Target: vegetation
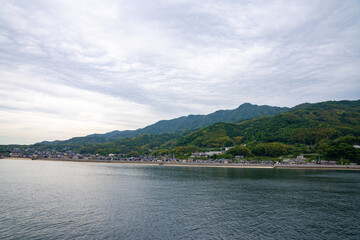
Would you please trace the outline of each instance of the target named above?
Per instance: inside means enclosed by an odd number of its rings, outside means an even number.
[[[246,103],[233,110],[220,110],[207,115],[191,115],[169,120],[163,120],[138,130],[115,131],[104,134],[94,134],[83,137],[76,137],[65,141],[43,142],[36,144],[38,146],[51,146],[57,148],[62,148],[67,147],[71,149],[75,149],[86,146],[106,143],[123,139],[134,138],[146,134],[150,134],[154,135],[166,133],[182,133],[203,127],[206,127],[212,124],[220,122],[228,122],[226,123],[238,122],[259,117],[259,116],[272,115],[288,111],[290,109],[285,107],[285,108],[266,106],[259,106]]]
[[[161,134],[157,135],[145,134],[140,136],[132,138],[115,141],[102,144],[92,145],[83,147],[80,149],[80,153],[89,153],[105,155],[112,153],[115,154],[125,154],[129,156],[134,157],[141,155],[149,155],[156,150],[156,154],[163,153],[165,148],[168,149],[175,147],[175,142],[180,136],[180,134]],[[157,151],[159,149],[164,150],[162,151]]]
[[[231,155],[232,157],[239,156],[247,157],[252,155],[252,153],[250,149],[245,146],[236,146],[232,148],[227,151],[227,154]]]
[[[191,145],[201,147],[223,147],[251,143],[253,147],[252,154],[259,156],[279,156],[293,153],[297,151],[296,145],[310,146],[314,145],[313,152],[318,151],[326,157],[333,159],[337,159],[342,157],[356,162],[360,161],[358,154],[359,149],[353,147],[355,144],[359,144],[360,128],[360,101],[343,101],[339,102],[327,102],[308,105],[304,108],[295,107],[294,110],[271,117],[262,117],[255,119],[242,122],[237,124],[221,123],[215,124],[192,133],[182,138],[178,141],[178,145]]]
[[[232,158],[236,156],[253,157],[266,157],[271,158],[290,155],[307,154],[313,158],[323,158],[331,160],[347,161],[360,163],[360,149],[353,146],[360,145],[360,100],[356,101],[333,101],[314,104],[303,104],[295,107],[289,111],[284,111],[288,109],[277,109],[265,106],[256,106],[245,104],[234,110],[220,111],[204,116],[200,115],[184,117],[167,121],[162,121],[141,130],[154,131],[154,134],[139,134],[142,132],[137,130],[139,135],[129,138],[113,141],[110,135],[116,136],[115,132],[103,135],[91,135],[89,142],[84,138],[75,138],[71,140],[37,144],[33,147],[40,149],[50,148],[63,150],[73,150],[82,153],[88,153],[106,155],[112,153],[132,157],[142,155],[165,156],[175,156],[179,158],[187,158],[193,153],[216,148],[233,147],[224,154],[215,156],[214,158],[223,157]],[[260,117],[240,122],[238,112],[245,113],[247,111],[247,116],[261,115]],[[206,125],[220,120],[225,120],[200,129],[177,132],[177,130]],[[1,146],[0,151],[5,153],[9,151],[9,147]],[[277,111],[282,112],[274,116],[262,116],[272,114]],[[163,131],[168,131],[173,133],[155,134]],[[228,120],[236,123],[224,122]]]
[[[192,153],[200,151],[200,148],[193,146],[180,146],[173,149],[172,149],[171,153],[172,153],[178,158],[184,158],[189,157]]]
[[[178,146],[192,145],[194,146],[210,148],[218,147],[222,147],[233,146],[233,145],[241,142],[242,137],[238,137],[242,133],[239,129],[237,124],[227,123],[216,123],[206,128],[196,131],[185,136],[180,139],[177,143]]]
[[[292,147],[282,143],[262,143],[258,144],[254,147],[252,152],[255,154],[253,155],[260,156],[277,157],[289,154],[292,148]]]

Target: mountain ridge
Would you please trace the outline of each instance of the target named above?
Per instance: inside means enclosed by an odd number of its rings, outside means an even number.
[[[96,133],[81,137],[76,137],[66,140],[45,141],[34,144],[36,145],[67,144],[72,144],[89,145],[114,141],[123,139],[136,137],[145,134],[179,133],[185,131],[206,127],[217,122],[225,122],[229,123],[242,121],[262,116],[275,115],[289,110],[291,108],[262,105],[257,105],[248,103],[244,103],[235,109],[223,110],[218,110],[212,113],[204,115],[195,115],[191,114],[187,116],[183,116],[168,120],[160,120],[155,123],[136,130],[125,130],[121,131],[117,130],[101,134]]]
[[[105,142],[99,142],[99,137],[108,140],[104,135],[99,134],[90,135],[86,138],[74,138],[69,141],[57,141],[41,145],[22,146],[30,151],[61,152],[88,154],[99,154],[103,156],[114,154],[131,157],[142,156],[175,156],[181,158],[190,157],[194,152],[224,149],[226,147],[233,147],[231,151],[221,154],[215,158],[231,158],[235,156],[262,157],[291,157],[307,154],[315,158],[338,160],[342,165],[342,161],[360,163],[360,100],[351,101],[345,100],[343,101],[330,101],[311,104],[301,104],[285,112],[270,116],[266,115],[248,120],[232,123],[219,122],[197,129],[185,130],[179,133],[142,134],[143,135]],[[12,146],[0,146],[0,152],[11,152]],[[117,132],[107,133],[116,136]],[[130,137],[133,131],[127,131]],[[181,116],[181,120],[188,119]],[[137,134],[141,134],[138,130]]]
[[[200,147],[218,147],[226,145],[227,142],[236,143],[237,139],[233,139],[234,136],[242,138],[237,141],[243,143],[255,141],[258,142],[279,142],[295,144],[299,143],[311,145],[315,144],[321,140],[332,139],[350,134],[356,137],[360,136],[360,100],[355,101],[331,101],[313,104],[309,105],[305,108],[295,108],[290,111],[271,117],[266,116],[242,122],[238,124],[224,123],[217,123],[193,132],[179,140],[178,145],[192,145]]]
[[[227,123],[221,122],[196,130],[181,134],[159,134],[155,135],[147,134],[136,137],[88,147],[82,148],[80,153],[98,153],[102,155],[113,153],[131,156],[148,155],[157,156],[174,154],[178,157],[188,157],[194,152],[209,149],[218,149],[228,147],[234,147],[233,151],[219,157],[232,157],[236,154],[240,155],[272,157],[291,154],[297,155],[306,154],[321,156],[334,160],[346,159],[351,161],[360,163],[360,150],[354,146],[360,145],[360,100],[355,101],[331,101],[307,105],[307,108],[295,108],[287,112],[278,114],[274,116],[264,116],[254,119],[243,121],[239,123]]]

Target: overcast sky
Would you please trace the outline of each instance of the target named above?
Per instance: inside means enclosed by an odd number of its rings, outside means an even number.
[[[245,102],[261,105],[284,106],[291,107],[301,103],[360,98],[360,2],[356,0],[247,1],[157,0],[106,1],[102,0],[62,0],[56,1],[0,0],[0,144],[22,143],[33,143],[45,140],[58,140],[95,133],[103,133],[115,130],[137,129],[163,119],[169,119],[190,114],[207,114],[219,109],[233,109]]]

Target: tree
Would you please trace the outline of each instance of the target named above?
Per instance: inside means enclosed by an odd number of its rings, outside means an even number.
[[[255,146],[252,150],[253,153],[258,156],[278,157],[279,156],[288,154],[291,148],[290,146],[281,143],[277,143],[273,142],[274,143],[261,143]]]
[[[238,146],[234,147],[228,150],[227,153],[233,156],[250,156],[251,154],[251,152],[247,147],[243,146]]]
[[[180,158],[184,158],[188,157],[193,153],[201,150],[200,149],[200,148],[193,146],[179,146],[181,147],[174,148],[171,152],[175,154],[176,157]]]
[[[170,151],[166,149],[162,149],[155,151],[151,154],[154,156],[161,156],[170,155]]]
[[[139,157],[140,156],[139,152],[135,151],[132,151],[128,153],[125,155],[128,157]]]

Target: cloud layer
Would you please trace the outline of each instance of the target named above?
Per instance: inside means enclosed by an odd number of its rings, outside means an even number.
[[[97,1],[24,1],[1,1],[0,9],[0,143],[32,143],[44,140],[66,139],[71,137],[115,130],[135,129],[161,120],[194,113],[208,113],[218,109],[234,108],[244,102],[282,106],[292,106],[305,102],[360,98],[360,5],[359,1],[208,1],[142,1]]]

